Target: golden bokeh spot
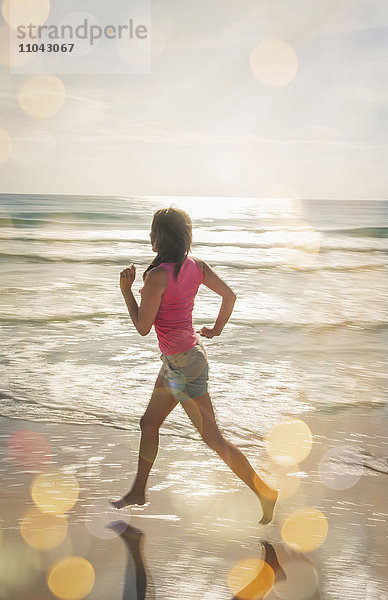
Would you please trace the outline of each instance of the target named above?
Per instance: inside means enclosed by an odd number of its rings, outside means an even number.
[[[274,583],[275,577],[273,569],[264,560],[252,558],[247,558],[237,563],[230,571],[227,577],[227,582],[232,593],[242,600],[253,600],[264,597],[272,588]]]
[[[281,529],[281,535],[284,541],[292,548],[300,552],[309,552],[321,546],[325,540],[328,532],[328,522],[326,516],[319,510],[312,507],[304,507],[297,510],[287,517],[284,522]]]
[[[10,134],[4,129],[0,127],[0,165],[6,162],[10,156],[12,151],[12,140]]]
[[[37,507],[44,513],[62,514],[70,510],[75,504],[78,498],[79,492],[79,485],[77,479],[74,475],[56,471],[49,471],[36,477],[32,483],[31,488],[31,496]]]
[[[287,499],[296,493],[300,486],[301,480],[299,473],[299,468],[297,464],[286,466],[284,466],[269,460],[266,464],[262,465],[263,471],[264,469],[263,478],[266,484],[270,487],[277,490],[279,494],[279,500]]]
[[[275,462],[285,466],[294,465],[301,462],[307,457],[311,450],[313,437],[310,429],[306,423],[299,419],[290,418],[278,423],[274,425],[266,435],[264,439],[264,445],[267,453]]]
[[[289,44],[282,40],[276,39],[269,39],[258,45],[253,51],[250,58],[250,66],[256,78],[265,85],[272,86],[284,86],[291,82],[294,78],[298,69],[298,59],[293,49]]]
[[[47,19],[50,11],[50,0],[3,0],[2,7],[2,14],[8,25],[15,29],[20,25],[28,26],[31,24],[35,26],[43,25]]]
[[[40,471],[45,471],[52,461],[52,454],[50,445],[46,438],[34,430],[26,429],[22,429],[15,432],[10,438],[8,444],[8,456],[13,462],[26,469],[34,469]]]
[[[21,108],[26,114],[34,118],[40,119],[51,118],[60,111],[64,104],[66,93],[64,85],[58,77],[51,75],[37,75],[28,79],[21,87],[19,91],[18,101]]]
[[[53,514],[43,513],[35,508],[27,513],[20,522],[20,533],[27,544],[38,550],[49,550],[56,547],[63,542],[67,533],[67,518],[64,516],[60,516]]]
[[[94,585],[95,577],[95,572],[93,567],[89,561],[79,556],[69,556],[58,561],[50,570],[47,577],[47,584],[51,592],[58,598],[62,600],[80,600],[89,594]]]

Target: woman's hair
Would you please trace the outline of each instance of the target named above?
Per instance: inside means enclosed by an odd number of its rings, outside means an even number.
[[[190,217],[182,210],[170,207],[165,209],[160,209],[155,212],[151,227],[151,241],[155,246],[157,255],[147,268],[143,275],[143,280],[147,272],[164,262],[176,263],[174,275],[176,280],[180,269],[190,250],[192,241],[192,223]]]

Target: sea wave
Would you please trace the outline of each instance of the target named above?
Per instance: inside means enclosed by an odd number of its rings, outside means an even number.
[[[376,227],[347,228],[343,229],[327,229],[323,231],[333,234],[347,235],[355,237],[388,238],[388,227],[381,227],[374,226]]]
[[[9,235],[7,236],[0,236],[0,241],[5,241],[32,242],[57,243],[82,243],[86,244],[91,243],[128,243],[143,244],[149,246],[149,239],[141,238],[119,237],[111,238],[102,236],[100,237],[67,237],[59,238],[36,235],[32,236],[21,236]]]
[[[132,238],[123,236],[109,237],[99,236],[101,237],[50,237],[38,235],[30,236],[10,236],[0,236],[0,241],[9,242],[41,242],[47,244],[110,244],[130,244],[143,245],[145,250],[149,251],[149,239],[144,237],[140,238]],[[305,244],[286,240],[281,242],[235,242],[227,240],[225,241],[195,241],[193,244],[193,250],[203,247],[216,248],[234,248],[252,250],[258,249],[267,250],[287,248],[304,250],[308,245],[308,240]],[[383,248],[375,244],[350,246],[348,240],[346,245],[334,244],[323,239],[320,242],[319,253],[337,251],[341,252],[370,253],[388,253],[388,248]],[[29,256],[31,253],[26,254],[20,256]]]
[[[256,270],[268,270],[272,269],[287,270],[293,270],[309,272],[320,271],[338,271],[342,272],[363,270],[382,269],[386,268],[386,264],[379,262],[371,262],[359,264],[335,265],[314,265],[303,266],[303,252],[300,258],[300,263],[274,262],[253,263],[243,262],[234,262],[218,260],[212,260],[211,265],[215,267],[227,267],[232,269],[247,270],[251,269]],[[86,258],[78,257],[48,256],[38,254],[10,253],[0,252],[0,260],[5,259],[9,261],[32,263],[65,263],[88,264],[113,265],[120,265],[127,264],[128,260],[128,256],[104,257],[90,257]],[[145,266],[149,262],[139,259],[136,263],[140,266]]]
[[[346,319],[328,322],[316,322],[318,321],[304,322],[280,321],[273,319],[254,319],[250,316],[245,320],[231,317],[229,321],[230,326],[251,328],[272,327],[281,330],[310,330],[314,331],[348,327],[373,331],[384,330],[388,327],[388,321],[366,321]],[[87,313],[79,313],[61,314],[41,316],[12,316],[8,315],[0,316],[0,322],[4,325],[27,324],[45,324],[58,322],[65,323],[71,323],[79,321],[89,321],[109,319],[114,319],[128,321],[128,316],[122,313],[96,311]],[[194,326],[203,325],[203,320],[193,319]]]
[[[9,227],[10,223],[21,226],[25,225],[34,226],[43,224],[70,225],[90,225],[94,223],[98,225],[111,222],[121,222],[125,221],[129,223],[139,222],[139,216],[135,214],[125,213],[93,212],[64,212],[54,211],[50,214],[45,213],[19,214],[14,216],[10,214],[0,216],[0,227]]]
[[[95,225],[98,227],[104,224],[132,224],[136,223],[137,227],[143,222],[145,227],[149,227],[147,216],[138,211],[136,213],[131,205],[131,211],[126,212],[120,211],[115,212],[99,211],[64,211],[56,210],[50,211],[19,213],[12,215],[12,211],[8,214],[0,214],[0,228],[7,228],[18,225],[21,229],[25,226],[29,228],[49,225],[91,226]],[[265,223],[258,226],[254,223],[246,228],[241,222],[241,228],[237,224],[237,218],[232,230],[257,234],[269,232],[295,232],[312,231],[315,227],[302,221],[296,220],[288,224],[284,223]],[[354,227],[326,227],[315,226],[317,231],[334,235],[343,235],[355,237],[388,238],[388,226],[378,226]],[[222,228],[210,226],[210,230],[224,232],[228,230],[227,226]]]
[[[129,424],[125,424],[121,415],[117,415],[104,411],[82,408],[68,403],[64,404],[60,403],[43,401],[35,399],[13,395],[4,390],[0,390],[0,399],[9,401],[16,406],[30,405],[38,407],[49,408],[52,416],[48,417],[37,414],[28,416],[28,421],[59,422],[68,422],[68,420],[63,414],[76,416],[78,419],[70,421],[75,424],[97,423],[101,425],[113,427],[118,429],[129,430],[133,429],[135,424],[134,418],[132,425],[130,422],[130,416],[126,417]],[[7,411],[7,406],[3,405],[0,409],[0,416],[4,416],[8,417],[12,415],[13,418],[25,418],[10,410]],[[84,420],[86,416],[89,420]]]
[[[119,319],[124,317],[123,315],[110,312],[100,312],[96,312],[72,314],[61,314],[41,316],[25,316],[21,317],[17,316],[0,316],[0,321],[3,325],[26,324],[46,324],[55,322],[68,323],[76,322],[81,320],[84,321],[92,321],[100,319],[115,318]]]

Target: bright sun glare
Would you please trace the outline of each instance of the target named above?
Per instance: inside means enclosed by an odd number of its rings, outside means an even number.
[[[212,219],[219,218],[221,214],[223,219],[244,218],[283,218],[298,217],[300,213],[300,201],[294,197],[274,198],[247,198],[225,197],[197,197],[184,196],[180,197],[171,197],[168,203],[177,208],[183,209],[190,215],[193,220],[202,219]],[[149,198],[166,207],[166,197],[154,196]]]

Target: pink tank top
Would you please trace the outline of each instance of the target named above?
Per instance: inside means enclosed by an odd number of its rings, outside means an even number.
[[[181,267],[176,280],[174,275],[175,263],[163,263],[159,265],[168,272],[168,284],[162,296],[161,303],[153,325],[155,329],[162,354],[174,354],[186,351],[196,345],[199,339],[194,330],[192,320],[192,313],[196,294],[203,279],[202,270],[193,258],[187,257]]]

